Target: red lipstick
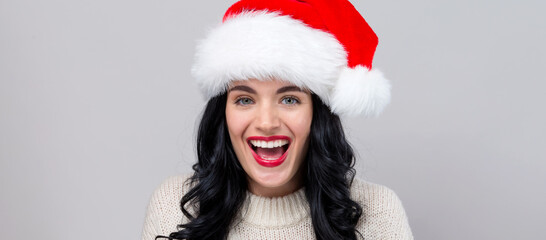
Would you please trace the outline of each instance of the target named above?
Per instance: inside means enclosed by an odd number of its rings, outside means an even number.
[[[287,156],[288,151],[290,147],[291,140],[290,138],[286,136],[279,135],[277,136],[270,136],[266,137],[260,136],[252,136],[248,138],[247,137],[247,142],[252,151],[251,152],[254,158],[257,162],[259,164],[262,166],[267,167],[275,167],[281,165],[285,160]],[[255,148],[251,143],[252,140],[264,141],[268,142],[278,140],[287,140],[288,142],[288,148],[284,150],[284,152],[279,158],[275,159],[265,159],[258,155],[254,149]]]

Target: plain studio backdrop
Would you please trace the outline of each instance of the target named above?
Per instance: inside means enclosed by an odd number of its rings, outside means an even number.
[[[168,176],[189,172],[195,160],[194,145],[195,126],[205,103],[190,75],[195,44],[213,26],[219,22],[225,9],[235,1],[111,0],[0,0],[0,239],[139,239],[149,198],[160,182]],[[352,118],[344,119],[346,131],[358,155],[357,174],[360,178],[385,185],[395,190],[403,201],[415,239],[545,239],[546,193],[546,86],[544,70],[546,66],[546,9],[544,0],[436,0],[396,1],[352,0],[353,4],[365,17],[380,38],[374,65],[383,71],[393,84],[393,102],[378,119]]]

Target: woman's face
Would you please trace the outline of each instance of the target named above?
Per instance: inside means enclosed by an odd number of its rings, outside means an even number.
[[[301,166],[308,149],[308,139],[312,118],[312,101],[310,92],[299,88],[290,83],[276,80],[268,81],[249,80],[235,82],[229,86],[226,107],[226,120],[231,141],[237,157],[248,176],[249,184],[249,190],[255,194],[263,196],[282,196],[295,191],[301,186],[302,182]]]

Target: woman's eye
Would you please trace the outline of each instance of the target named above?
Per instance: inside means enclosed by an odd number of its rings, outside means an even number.
[[[299,103],[299,102],[296,98],[292,97],[286,97],[281,100],[281,102],[284,104],[289,105],[293,105]]]
[[[236,104],[243,105],[248,105],[253,103],[253,100],[249,98],[243,97],[244,98],[239,98],[236,100]]]

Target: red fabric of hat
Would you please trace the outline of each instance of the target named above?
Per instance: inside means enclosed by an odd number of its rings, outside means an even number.
[[[242,12],[253,10],[261,10],[273,12],[277,12],[283,15],[288,15],[295,19],[299,20],[313,28],[322,30],[333,34],[344,47],[347,52],[348,57],[348,67],[354,68],[358,65],[365,66],[371,70],[374,53],[378,42],[377,36],[365,20],[354,7],[351,3],[345,0],[246,0],[242,0],[231,6],[226,12],[224,16],[224,21]]]

